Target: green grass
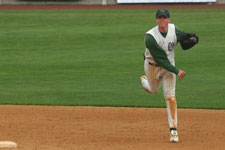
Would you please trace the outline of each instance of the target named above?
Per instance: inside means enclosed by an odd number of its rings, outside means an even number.
[[[144,74],[142,53],[144,52],[144,45],[143,38],[146,31],[155,26],[155,10],[63,10],[59,11],[53,10],[27,10],[23,11],[9,10],[11,11],[0,10],[0,104],[68,105],[120,106],[143,107],[166,107],[161,89],[158,94],[152,95],[145,93],[140,84],[139,77]],[[225,32],[224,28],[225,16],[225,9],[202,9],[184,10],[178,9],[176,10],[170,10],[172,22],[176,24],[180,30],[188,32],[195,32],[200,37],[200,41],[198,45],[189,51],[182,51],[179,45],[176,49],[176,66],[186,71],[187,75],[182,81],[177,80],[177,87],[176,94],[179,108],[198,108],[225,109],[225,51]]]

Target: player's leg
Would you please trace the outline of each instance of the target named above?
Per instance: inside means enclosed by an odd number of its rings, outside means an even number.
[[[146,75],[140,77],[141,82],[142,86],[146,92],[147,91],[149,93],[157,93],[160,87],[160,80],[158,76],[160,69],[161,68],[153,65],[150,65],[148,60],[146,59],[144,63],[144,68]]]
[[[170,130],[170,142],[178,142],[179,140],[177,130],[177,120],[178,122],[177,115],[177,107],[176,98],[174,97],[170,97],[170,96],[166,98],[167,107],[168,117],[169,124]]]
[[[170,141],[173,142],[177,142],[179,141],[177,131],[177,121],[178,123],[177,114],[177,104],[175,94],[176,78],[175,74],[171,73],[172,72],[167,72],[163,78],[162,81],[164,93],[164,96],[166,100],[167,109],[168,115],[168,119],[170,131]]]

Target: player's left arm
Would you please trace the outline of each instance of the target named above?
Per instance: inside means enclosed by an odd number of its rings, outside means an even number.
[[[176,26],[176,29],[177,41],[181,43],[180,44],[183,50],[186,50],[191,48],[198,43],[199,39],[199,37],[194,33],[189,33],[181,32]]]

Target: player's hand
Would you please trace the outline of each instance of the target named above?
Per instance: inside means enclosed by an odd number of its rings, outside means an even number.
[[[184,77],[186,73],[182,70],[179,70],[178,75],[177,75],[180,80]]]

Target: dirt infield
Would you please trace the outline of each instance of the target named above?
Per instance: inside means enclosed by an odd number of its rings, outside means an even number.
[[[140,4],[138,5],[0,5],[0,9],[5,10],[24,10],[28,9],[31,10],[36,9],[40,9],[45,10],[45,9],[49,10],[54,9],[52,10],[71,9],[156,9],[160,8],[175,9],[194,9],[213,8],[217,8],[215,9],[221,8],[221,9],[225,8],[225,4],[210,4],[212,5],[206,4]]]
[[[166,150],[204,150],[208,149],[213,150],[220,150],[224,149],[225,143],[225,130],[224,126],[225,122],[225,110],[196,110],[180,109],[178,110],[180,143],[169,143],[169,132],[167,118],[167,113],[166,109],[140,108],[125,108],[103,107],[76,107],[48,106],[7,106],[2,105],[0,108],[0,118],[1,122],[0,127],[1,134],[0,141],[13,141],[17,143],[18,147],[13,149],[20,150]]]

